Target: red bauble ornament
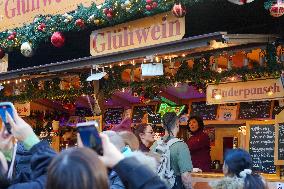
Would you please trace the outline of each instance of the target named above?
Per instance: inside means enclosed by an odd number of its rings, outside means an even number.
[[[152,2],[152,0],[146,0],[147,5],[148,4],[151,4]]]
[[[103,11],[106,16],[109,12],[109,9],[107,8],[106,7]]]
[[[153,2],[152,5],[153,8],[157,8],[158,4],[157,2]]]
[[[172,11],[173,15],[179,18],[184,17],[186,14],[186,8],[179,3],[180,4],[175,4],[173,7]]]
[[[41,23],[38,27],[39,32],[40,31],[44,31],[46,27],[47,26],[43,23]]]
[[[17,32],[15,31],[11,33],[12,35],[16,36],[17,34]]]
[[[146,5],[146,9],[147,11],[151,11],[152,10],[152,6],[150,5]]]
[[[110,8],[107,10],[109,11],[107,12],[112,14],[113,13],[113,9],[111,8]]]
[[[144,95],[143,97],[142,95],[139,100],[141,102],[139,103],[144,103],[145,99]]]
[[[270,9],[270,15],[274,17],[279,17],[283,15],[284,13],[284,3],[275,3],[277,4],[273,4]]]
[[[83,28],[85,25],[84,20],[80,19],[78,19],[75,21],[75,25],[81,28]]]
[[[8,40],[14,40],[15,39],[15,35],[12,34],[8,36]]]
[[[113,17],[114,16],[110,13],[109,13],[106,15],[108,19],[112,19]]]
[[[0,59],[2,59],[5,55],[5,53],[3,49],[1,47],[0,50]]]
[[[63,46],[65,41],[65,39],[64,35],[60,32],[55,32],[51,37],[51,42],[54,46],[59,48]]]

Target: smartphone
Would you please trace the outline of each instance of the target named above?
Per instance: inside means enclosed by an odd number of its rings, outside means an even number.
[[[77,125],[77,128],[80,135],[80,137],[84,146],[91,148],[96,151],[99,155],[103,155],[102,141],[99,135],[97,128],[99,126],[97,122],[95,121],[91,121],[89,122],[78,123]]]
[[[9,124],[7,119],[6,118],[6,113],[9,113],[12,118],[14,119],[14,109],[15,109],[13,104],[10,102],[1,102],[0,105],[0,116],[4,124],[5,128],[9,134],[13,134],[11,132],[11,125]]]

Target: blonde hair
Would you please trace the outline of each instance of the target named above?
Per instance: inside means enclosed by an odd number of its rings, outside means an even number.
[[[122,138],[126,146],[127,145],[128,145],[132,151],[140,150],[139,149],[139,141],[135,134],[134,134],[131,132],[127,131],[123,131],[118,133]]]

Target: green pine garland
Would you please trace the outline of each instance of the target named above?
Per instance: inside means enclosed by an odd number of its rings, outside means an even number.
[[[53,33],[57,31],[65,33],[68,32],[74,32],[88,29],[93,30],[114,25],[149,16],[169,11],[171,10],[176,0],[153,0],[153,2],[157,2],[158,6],[150,11],[146,11],[146,0],[128,0],[130,4],[127,9],[124,5],[125,0],[106,0],[102,6],[98,6],[94,3],[89,7],[85,7],[81,5],[74,11],[67,14],[45,15],[38,15],[32,23],[11,30],[7,30],[0,33],[0,48],[7,52],[19,49],[24,42],[29,42],[34,50],[43,42],[49,42]],[[187,7],[204,0],[179,0],[178,1]],[[111,19],[105,15],[104,10],[110,8],[114,11],[113,16]],[[75,24],[77,19],[81,19],[84,23],[84,27],[81,27]],[[15,31],[15,39],[9,41],[8,37]],[[42,24],[46,25],[43,30],[38,30],[38,27]]]

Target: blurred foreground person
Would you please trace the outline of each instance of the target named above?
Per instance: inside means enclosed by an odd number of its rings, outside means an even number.
[[[223,179],[210,183],[210,186],[214,189],[268,189],[267,183],[266,182],[262,176],[253,173],[251,169],[252,167],[252,160],[250,154],[244,150],[240,149],[232,149],[234,150],[229,150],[225,155],[223,168],[223,172],[225,176]]]
[[[122,138],[126,146],[128,146],[132,151],[136,151],[139,150],[139,141],[135,134],[134,134],[131,132],[127,131],[123,131],[118,133]]]
[[[7,119],[12,128],[12,135],[9,135],[3,126],[0,132],[0,188],[3,189],[44,189],[45,187],[47,177],[46,172],[48,166],[52,159],[56,154],[53,149],[51,149],[48,143],[44,141],[40,141],[33,131],[33,130],[23,119],[19,117],[16,111],[14,109],[14,119],[7,113]],[[16,153],[17,145],[13,145],[15,140],[17,140],[23,143],[25,148],[31,156],[30,165],[32,171],[28,174],[18,169],[19,173],[14,176]]]
[[[143,165],[133,157],[125,158],[123,154],[113,145],[105,134],[101,134],[103,149],[103,156],[99,156],[92,150],[83,148],[71,149],[58,155],[52,162],[48,170],[47,189],[88,189],[108,189],[109,187],[107,171],[106,167],[113,169],[127,186],[132,189],[167,189],[166,185],[162,182],[158,176],[148,168]],[[78,141],[79,146],[82,146],[82,142],[79,136]]]

